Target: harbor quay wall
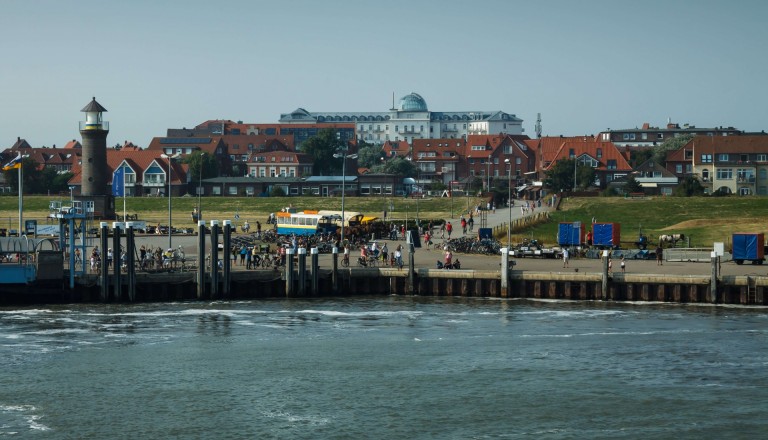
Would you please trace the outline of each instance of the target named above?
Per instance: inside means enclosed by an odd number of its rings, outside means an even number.
[[[286,271],[265,270],[232,272],[229,289],[223,289],[220,275],[218,288],[212,295],[211,274],[207,274],[204,288],[198,290],[196,272],[136,273],[133,297],[128,297],[125,276],[121,277],[121,289],[114,289],[114,274],[106,277],[110,285],[104,298],[100,275],[86,275],[77,278],[74,288],[70,289],[65,282],[41,282],[20,286],[3,286],[0,302],[5,303],[132,302],[257,299],[264,298],[353,296],[374,295],[413,295],[424,296],[517,298],[585,301],[596,300],[677,303],[702,303],[748,305],[768,305],[765,293],[768,286],[768,276],[723,276],[716,279],[714,296],[711,277],[702,275],[634,274],[612,274],[605,279],[601,273],[532,272],[511,270],[505,287],[500,270],[462,270],[416,269],[412,274],[405,268],[345,268],[338,270],[335,277],[332,270],[319,270],[316,283],[312,283],[310,271],[304,271],[305,279],[301,280],[298,271],[294,270],[291,285],[286,280]]]

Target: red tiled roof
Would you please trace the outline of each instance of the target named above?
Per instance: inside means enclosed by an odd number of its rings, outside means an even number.
[[[560,148],[554,157],[549,166],[543,169],[548,169],[559,160],[570,159],[570,151],[573,150],[576,157],[580,157],[585,154],[598,161],[598,165],[597,170],[607,170],[606,164],[610,160],[616,160],[616,166],[615,171],[631,171],[632,169],[625,158],[612,142],[606,141],[597,141],[591,137],[579,137],[578,140],[570,140],[563,142]],[[599,155],[597,149],[601,149]]]

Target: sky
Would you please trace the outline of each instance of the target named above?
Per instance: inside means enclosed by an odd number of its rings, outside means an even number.
[[[669,121],[701,127],[731,126],[748,131],[767,130],[768,72],[766,11],[768,2],[751,0],[730,1],[488,0],[481,2],[395,0],[187,1],[144,0],[89,2],[65,0],[3,0],[0,21],[0,150],[11,146],[19,136],[35,147],[59,145],[80,138],[77,125],[85,117],[80,111],[93,97],[109,111],[103,117],[110,123],[109,146],[129,141],[143,148],[170,128],[192,127],[212,118],[252,123],[276,123],[280,115],[300,107],[312,112],[387,111],[396,99],[414,91],[422,95],[431,111],[504,111],[522,118],[525,133],[534,138],[537,113],[541,113],[544,136],[595,134],[603,130],[665,125]]]

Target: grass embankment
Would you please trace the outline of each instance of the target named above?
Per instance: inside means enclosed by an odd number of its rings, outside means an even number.
[[[264,224],[268,215],[290,205],[301,210],[341,210],[341,197],[201,197],[203,219],[233,220],[233,224],[240,224],[247,219],[255,228],[255,221],[259,220]],[[386,209],[388,218],[413,220],[417,213],[421,220],[439,219],[450,219],[452,211],[454,219],[467,211],[467,206],[473,207],[481,201],[477,198],[457,198],[452,201],[448,198],[407,199],[402,197],[345,197],[345,211],[358,211],[371,216],[382,217]],[[153,224],[160,223],[164,225],[168,223],[168,199],[153,197],[134,198],[128,197],[126,201],[126,214],[138,214],[138,219]],[[61,201],[65,205],[69,205],[69,197],[24,196],[24,218],[44,222],[49,212],[49,202],[53,200]],[[196,197],[179,197],[172,200],[173,222],[174,227],[190,227],[197,226],[192,222],[191,213],[198,202]],[[0,228],[14,229],[18,227],[18,198],[13,196],[0,197]],[[123,213],[123,198],[116,198],[116,210],[119,215]],[[241,220],[235,221],[234,217],[237,212]]]
[[[711,247],[714,242],[730,243],[732,234],[737,232],[758,233],[768,233],[768,199],[763,197],[697,197],[689,198],[667,197],[654,197],[642,199],[601,198],[573,198],[562,202],[560,211],[552,213],[550,222],[532,227],[523,233],[514,235],[518,242],[525,237],[543,240],[547,245],[556,243],[557,228],[560,222],[569,222],[580,221],[588,225],[594,217],[599,223],[620,223],[623,247],[630,247],[637,239],[641,230],[654,243],[658,242],[659,235],[681,233],[691,238],[691,247]]]

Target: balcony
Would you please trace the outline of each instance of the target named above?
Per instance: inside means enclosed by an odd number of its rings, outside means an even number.
[[[740,183],[745,183],[754,184],[756,179],[755,180],[755,176],[744,176],[742,177],[737,177],[737,182]]]

